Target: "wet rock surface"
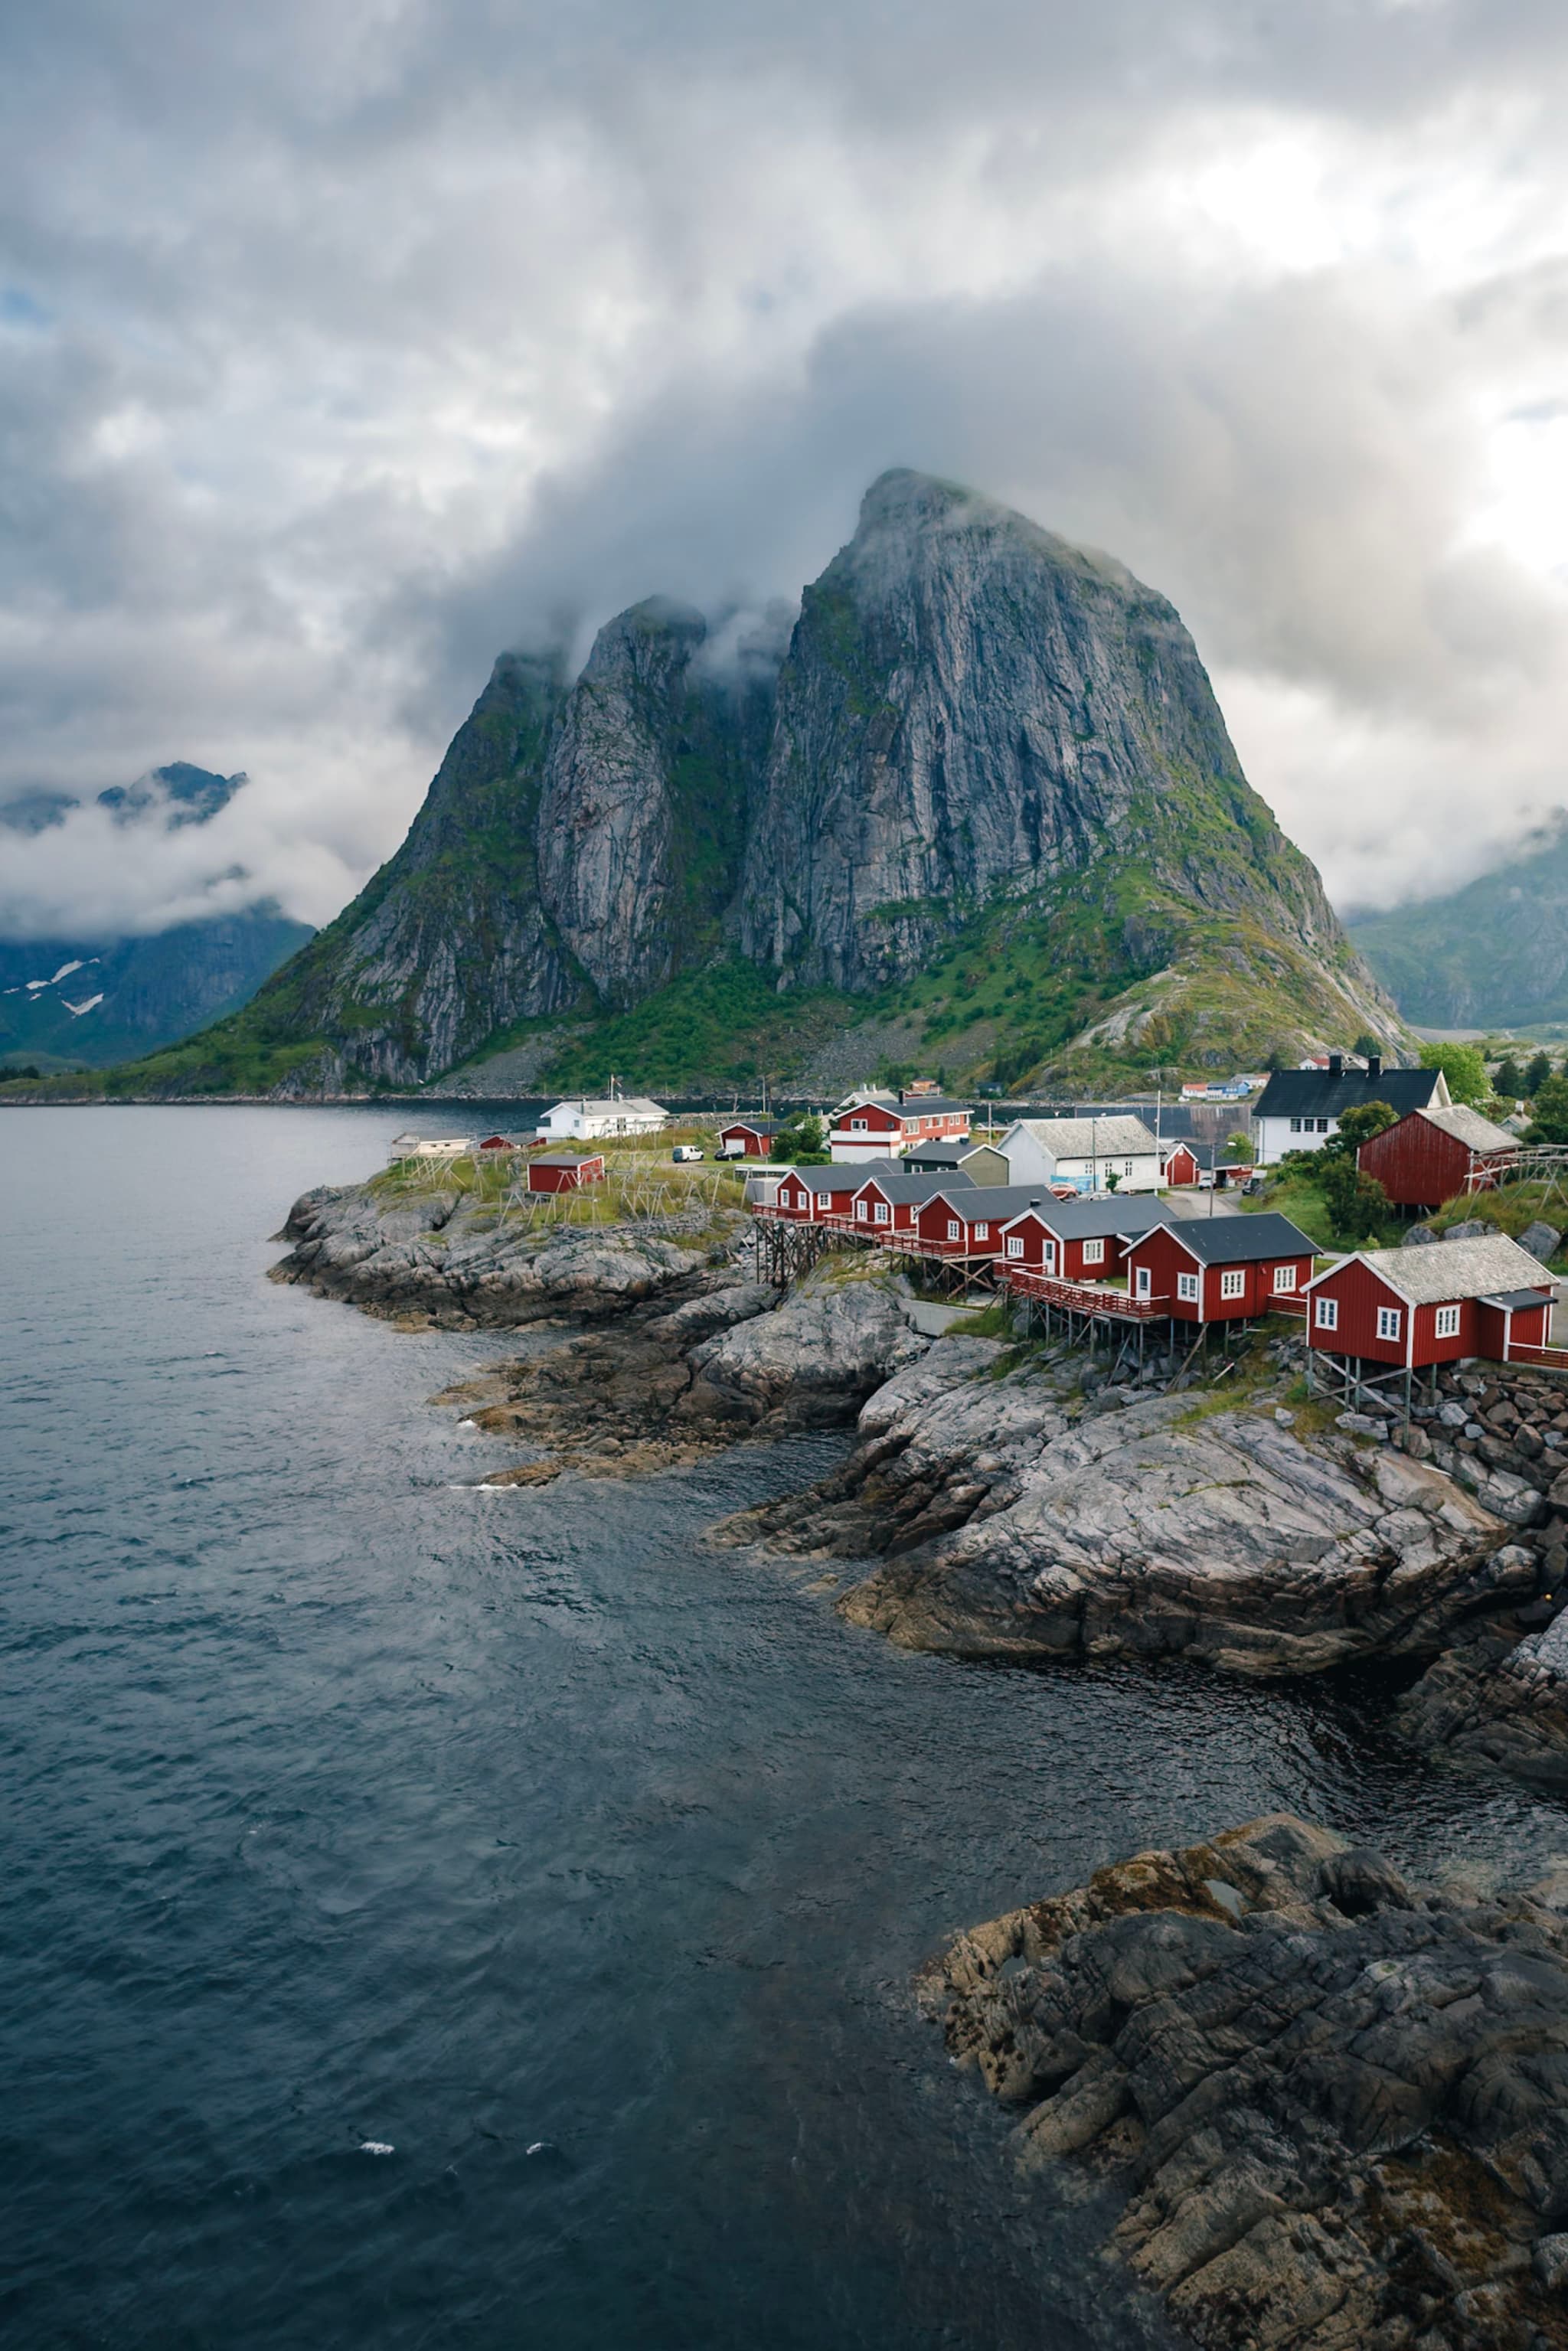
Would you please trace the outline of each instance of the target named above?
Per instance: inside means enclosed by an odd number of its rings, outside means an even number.
[[[1066,2167],[1098,2182],[1113,2215],[1107,2241],[1193,2341],[1218,2351],[1539,2351],[1568,2344],[1568,1888],[1560,1873],[1527,1891],[1490,1900],[1406,1886],[1385,1857],[1306,1823],[1276,1814],[1186,1850],[1146,1853],[1102,1871],[1088,1884],[963,1933],[925,1973],[919,1989],[956,2060],[1019,2113],[1016,2160],[1042,2187]]]
[[[518,1440],[530,1448],[530,1458],[490,1470],[486,1484],[542,1484],[568,1468],[592,1475],[635,1475],[680,1465],[752,1436],[769,1437],[851,1421],[865,1395],[926,1344],[908,1329],[890,1285],[876,1280],[837,1280],[821,1269],[781,1303],[777,1290],[735,1281],[669,1308],[647,1304],[539,1355],[500,1366],[434,1399],[439,1405],[459,1405],[478,1429]]]

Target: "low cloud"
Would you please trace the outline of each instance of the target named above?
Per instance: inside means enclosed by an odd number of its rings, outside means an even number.
[[[891,463],[955,475],[1120,558],[1178,604],[1209,664],[1249,772],[1343,902],[1381,903],[1458,882],[1568,799],[1568,390],[1561,115],[1568,23],[1550,6],[1434,0],[1344,12],[987,0],[964,18],[921,0],[898,14],[819,5],[748,18],[704,0],[498,16],[483,0],[214,16],[189,0],[152,0],[132,24],[100,0],[63,0],[15,41],[0,95],[0,799],[43,788],[89,795],[176,757],[254,778],[210,827],[110,835],[90,810],[31,840],[0,833],[0,925],[29,937],[143,929],[265,895],[325,921],[399,840],[445,743],[504,645],[565,632],[580,651],[615,609],[663,590],[716,614],[719,646],[798,592],[849,533],[864,484]]]

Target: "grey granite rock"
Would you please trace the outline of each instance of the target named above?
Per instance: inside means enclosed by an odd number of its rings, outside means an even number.
[[[1521,1246],[1544,1264],[1556,1254],[1562,1238],[1560,1231],[1543,1220],[1538,1219],[1530,1224],[1519,1237]]]
[[[816,1489],[745,1512],[717,1531],[720,1541],[753,1541],[809,1557],[881,1555],[884,1563],[841,1599],[842,1613],[905,1646],[978,1656],[1186,1656],[1251,1675],[1312,1672],[1362,1656],[1435,1654],[1470,1614],[1534,1593],[1534,1554],[1509,1541],[1510,1527],[1430,1465],[1340,1438],[1343,1455],[1330,1454],[1259,1414],[1193,1412],[1190,1398],[1159,1395],[1090,1415],[1080,1398],[1072,1358],[997,1376],[997,1343],[948,1339],[870,1398],[862,1413],[857,1453]]]
[[[1568,1917],[1527,1893],[1483,1902],[1408,1887],[1385,1860],[1310,1824],[1277,1814],[1181,1851],[1153,1851],[1100,1871],[1090,1883],[964,1933],[925,1970],[919,1989],[957,2061],[1019,2112],[1015,2153],[1025,2176],[1066,2161],[1088,2168],[1109,2213],[1109,2243],[1205,2351],[1512,2351],[1560,2342],[1568,2189]]]

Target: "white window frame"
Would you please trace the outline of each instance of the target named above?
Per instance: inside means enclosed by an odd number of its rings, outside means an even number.
[[[1303,1120],[1299,1117],[1292,1117],[1290,1121],[1290,1132],[1294,1133],[1300,1133],[1303,1131]]]
[[[1221,1300],[1232,1300],[1244,1297],[1246,1290],[1246,1273],[1244,1268],[1228,1268],[1221,1270],[1219,1293]]]
[[[863,1133],[868,1131],[868,1121],[863,1118],[855,1118],[851,1120],[851,1133]]]
[[[1333,1332],[1338,1329],[1338,1298],[1319,1295],[1315,1301],[1315,1327],[1320,1330]]]
[[[1152,1280],[1150,1269],[1143,1264],[1135,1268],[1134,1283],[1135,1294],[1140,1297],[1149,1297],[1152,1293]]]
[[[1458,1336],[1461,1320],[1461,1309],[1459,1303],[1438,1305],[1436,1311],[1435,1335],[1438,1340]]]
[[[947,1221],[946,1237],[950,1241],[956,1240],[961,1238],[961,1226],[958,1220],[950,1217]]]
[[[881,1225],[888,1224],[891,1220],[892,1210],[888,1203],[877,1200],[873,1205],[874,1209],[873,1221]]]
[[[1084,1265],[1104,1263],[1105,1247],[1103,1238],[1086,1238],[1082,1246]]]
[[[869,1220],[869,1203],[863,1199],[857,1199],[854,1205],[856,1220],[865,1221]]]
[[[1197,1303],[1199,1291],[1199,1277],[1196,1272],[1181,1271],[1176,1276],[1176,1293],[1178,1301]]]
[[[1272,1289],[1275,1293],[1293,1292],[1297,1288],[1297,1270],[1293,1265],[1277,1265],[1273,1270]]]
[[[1021,1259],[1025,1253],[1025,1241],[1022,1236],[1009,1234],[1007,1238],[1006,1254],[1010,1259]]]
[[[1397,1343],[1401,1338],[1403,1328],[1403,1310],[1381,1305],[1377,1310],[1376,1335],[1380,1342]]]
[[[975,1238],[979,1240],[988,1240],[989,1237],[989,1222],[978,1222],[975,1228]]]

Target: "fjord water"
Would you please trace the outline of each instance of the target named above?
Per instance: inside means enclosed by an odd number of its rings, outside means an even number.
[[[478,1495],[472,1484],[495,1452],[424,1399],[504,1341],[403,1333],[263,1278],[286,1205],[306,1185],[368,1173],[407,1112],[129,1108],[0,1114],[0,1797],[5,1831],[0,1882],[0,2333],[8,2346],[601,2347],[1124,2346],[1169,2338],[1093,2251],[1093,2210],[1021,2188],[1005,2158],[1005,2123],[910,2010],[910,1973],[948,1929],[1072,1882],[1109,1857],[1290,1804],[1376,1841],[1414,1870],[1526,1868],[1568,1845],[1563,1813],[1516,1792],[1402,1764],[1378,1742],[1375,1697],[1251,1689],[1179,1671],[1019,1672],[903,1655],[835,1618],[813,1575],[703,1545],[704,1526],[747,1499],[802,1484],[842,1440],[744,1447],[679,1477]]]

